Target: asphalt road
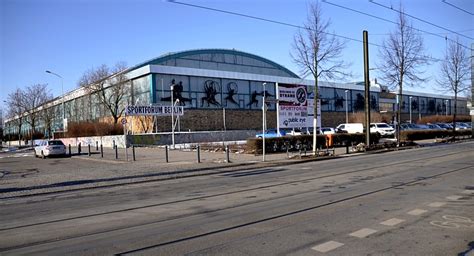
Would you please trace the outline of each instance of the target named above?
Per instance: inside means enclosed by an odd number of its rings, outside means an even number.
[[[112,254],[135,255],[390,255],[473,255],[474,245],[474,142],[467,142],[372,155],[365,155],[324,161],[236,171],[219,174],[91,190],[0,200],[0,255],[108,255]]]

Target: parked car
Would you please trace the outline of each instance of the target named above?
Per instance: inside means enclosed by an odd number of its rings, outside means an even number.
[[[415,124],[415,126],[416,126],[418,130],[428,130],[431,128],[427,125],[421,124]]]
[[[445,129],[448,130],[453,128],[450,124],[442,123],[436,123],[436,125],[440,126],[440,127]]]
[[[442,127],[436,124],[429,124],[431,123],[427,124],[428,128],[432,130],[446,130],[446,128],[442,128]]]
[[[336,130],[334,128],[330,127],[322,127],[321,130],[322,134],[335,134],[336,132]]]
[[[335,128],[338,130],[344,131],[348,133],[363,133],[364,131],[364,129],[362,123],[343,123],[345,124],[340,124]]]
[[[286,135],[288,135],[295,136],[301,135],[304,133],[299,129],[296,128],[292,129],[281,129],[280,132],[282,132]]]
[[[60,140],[43,140],[45,141],[41,141],[34,147],[34,151],[35,157],[43,157],[43,158],[51,156],[65,156],[66,154],[66,147],[62,141]]]
[[[401,124],[400,125],[400,129],[401,131],[412,130],[416,130],[419,128],[413,124],[407,123],[403,123]]]
[[[393,136],[395,132],[395,131],[392,127],[385,123],[371,123],[370,126],[370,132],[373,133],[377,133],[381,135],[382,136]]]
[[[456,122],[456,130],[461,130],[470,129],[465,123],[461,122]]]
[[[278,133],[277,129],[269,129],[265,131],[265,134],[262,133],[256,134],[256,138],[261,138],[265,137],[266,138],[270,138],[281,137],[286,135],[286,132],[284,130],[280,130]]]

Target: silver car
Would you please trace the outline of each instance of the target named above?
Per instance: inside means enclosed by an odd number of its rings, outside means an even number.
[[[62,141],[60,140],[46,140],[44,141],[40,141],[38,145],[34,147],[34,151],[35,157],[41,157],[43,158],[51,156],[65,156],[66,154],[66,147]]]

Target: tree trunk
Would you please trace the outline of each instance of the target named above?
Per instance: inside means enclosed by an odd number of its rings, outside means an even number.
[[[401,78],[400,81],[399,87],[399,91],[397,111],[397,146],[400,146],[400,137],[401,131],[400,133],[401,115],[401,107],[403,99],[402,92],[402,86],[403,78]]]
[[[456,123],[457,107],[457,83],[456,83],[454,92],[455,94],[454,100],[454,104],[453,121],[453,139],[455,142],[456,138]]]

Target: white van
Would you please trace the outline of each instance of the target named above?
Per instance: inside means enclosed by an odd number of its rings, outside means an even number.
[[[336,127],[336,130],[341,131],[343,131],[349,133],[362,133],[364,132],[363,125],[362,123],[343,123],[345,124],[341,124]]]

